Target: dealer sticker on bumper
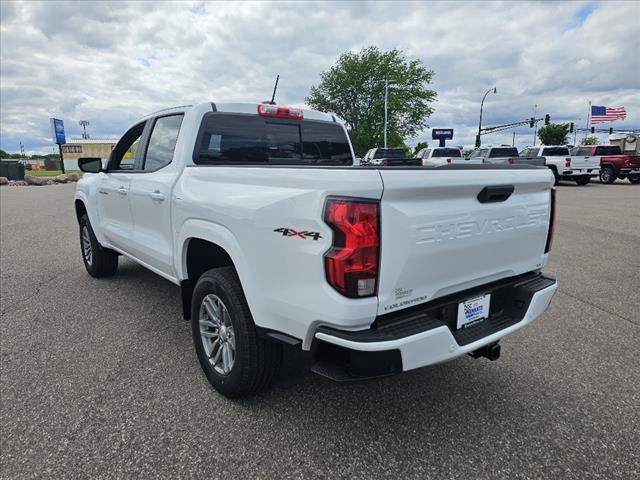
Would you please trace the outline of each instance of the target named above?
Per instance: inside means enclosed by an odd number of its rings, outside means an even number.
[[[482,296],[472,298],[460,303],[458,308],[457,327],[458,329],[463,328],[471,324],[476,323],[488,317],[489,316],[490,298],[490,293]]]

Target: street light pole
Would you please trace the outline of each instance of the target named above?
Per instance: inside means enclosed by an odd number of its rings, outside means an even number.
[[[536,144],[537,128],[537,121],[535,121],[534,123],[534,127],[533,146],[537,145]],[[537,116],[537,104],[535,104],[534,107],[534,120]]]
[[[385,150],[387,147],[387,121],[388,97],[388,88],[389,84],[388,80],[385,80],[384,102],[384,146]]]
[[[476,148],[479,148],[481,145],[481,128],[482,122],[483,106],[486,96],[493,91],[494,95],[498,92],[496,87],[493,88],[488,90],[484,95],[481,102],[480,115],[479,121],[478,132],[476,143]]]

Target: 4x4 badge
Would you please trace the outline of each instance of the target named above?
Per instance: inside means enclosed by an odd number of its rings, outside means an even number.
[[[298,231],[294,229],[290,228],[278,228],[273,231],[281,234],[286,237],[298,237],[304,239],[311,238],[315,241],[321,238],[323,238],[319,232]]]

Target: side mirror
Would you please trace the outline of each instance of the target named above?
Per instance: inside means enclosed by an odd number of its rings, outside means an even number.
[[[86,173],[98,173],[103,171],[102,164],[102,159],[95,157],[89,157],[85,158],[78,158],[78,165],[80,170]]]

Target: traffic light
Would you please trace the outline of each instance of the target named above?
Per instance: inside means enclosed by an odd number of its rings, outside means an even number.
[[[548,114],[545,115],[544,124],[545,126],[550,124],[550,115]]]
[[[574,122],[571,122],[570,124],[570,128],[569,132],[572,133],[574,132]]]
[[[613,129],[611,126],[609,129],[609,135],[612,135],[613,133]]]
[[[590,133],[593,134],[595,133],[595,128],[593,125],[590,130]]]
[[[533,128],[534,126],[535,121],[534,117],[531,117],[529,121],[530,128]]]

